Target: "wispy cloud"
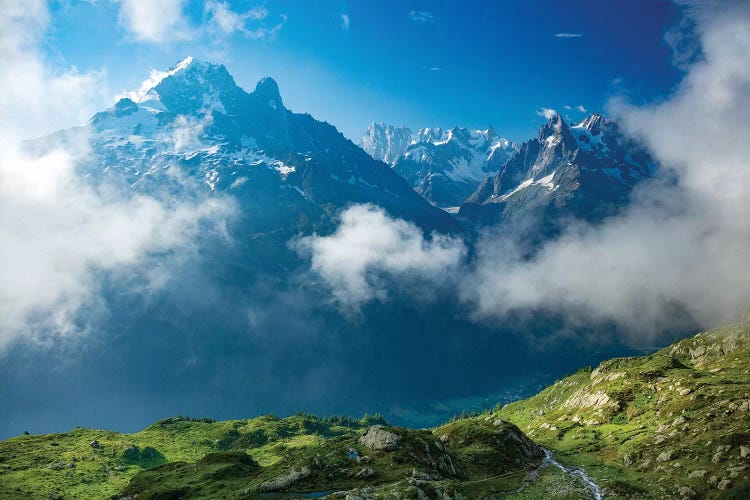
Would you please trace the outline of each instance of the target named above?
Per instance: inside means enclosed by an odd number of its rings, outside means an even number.
[[[135,41],[143,42],[158,43],[177,40],[187,40],[193,37],[183,11],[184,7],[184,0],[161,0],[157,2],[145,2],[141,0],[122,0],[119,15],[119,22],[125,28]]]
[[[558,113],[555,109],[549,108],[541,107],[537,112],[538,115],[543,117],[549,120],[553,118],[558,115]]]
[[[348,30],[350,26],[350,19],[348,14],[344,13],[342,13],[341,15],[340,13],[341,22],[341,26],[342,30]]]
[[[560,32],[562,33],[557,33],[553,35],[554,37],[561,38],[582,38],[584,34],[578,33]]]
[[[429,70],[434,72],[441,71],[442,71],[442,68],[440,67],[430,67]]]
[[[232,10],[228,3],[213,0],[206,3],[204,11],[206,18],[206,27],[212,35],[230,35],[236,32],[240,33],[251,39],[260,39],[273,38],[282,28],[287,19],[285,15],[280,16],[280,20],[277,24],[270,26],[263,24],[269,17],[269,11],[262,5],[250,9],[244,12],[236,12]]]
[[[248,38],[256,40],[270,40],[276,37],[283,27],[288,19],[287,15],[283,14],[279,18],[280,20],[275,25],[268,27],[260,27],[250,30],[246,30],[244,33]]]
[[[575,109],[578,111],[582,113],[586,113],[587,112],[586,108],[582,105],[577,105]]]
[[[432,13],[427,11],[419,11],[411,10],[408,15],[409,19],[416,23],[424,23],[429,22],[434,20],[434,17]]]
[[[263,4],[242,12],[234,11],[227,1],[211,0],[205,3],[202,22],[197,25],[190,23],[185,13],[185,0],[162,0],[158,2],[145,2],[141,0],[120,0],[119,23],[126,31],[129,38],[137,42],[158,44],[193,40],[225,38],[235,33],[240,33],[251,39],[261,39],[272,38],[280,31],[287,19],[284,14],[276,24],[271,24],[267,8]]]
[[[235,32],[247,32],[246,22],[250,20],[260,20],[264,19],[268,16],[268,12],[266,8],[262,6],[251,9],[243,13],[234,12],[226,2],[210,1],[206,3],[204,10],[208,18],[209,24],[215,29],[226,34],[231,34]]]

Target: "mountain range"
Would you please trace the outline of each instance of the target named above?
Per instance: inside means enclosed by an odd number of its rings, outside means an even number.
[[[485,178],[498,172],[518,147],[513,142],[499,136],[491,126],[485,130],[470,130],[464,127],[455,127],[451,129],[429,128],[420,129],[416,134],[406,127],[398,127],[381,123],[371,123],[360,141],[361,147],[374,158],[389,164],[397,172],[408,181],[413,188],[430,202],[443,208],[457,207],[472,193]]]
[[[237,85],[224,66],[199,61],[189,57],[164,74],[162,79],[138,94],[119,99],[113,107],[96,114],[86,126],[95,155],[89,166],[90,174],[102,174],[100,165],[105,164],[107,174],[120,176],[136,189],[149,191],[149,186],[162,185],[171,165],[175,165],[208,191],[231,194],[238,199],[245,213],[253,212],[250,234],[282,231],[289,237],[289,229],[307,232],[330,225],[337,211],[351,203],[372,203],[383,207],[393,215],[414,222],[426,230],[450,231],[458,226],[452,218],[423,200],[396,172],[370,157],[330,125],[316,120],[309,115],[293,113],[285,107],[276,82],[271,78],[261,79],[253,92],[246,92]]]
[[[119,99],[114,106],[95,115],[84,128],[59,132],[52,137],[63,138],[82,132],[88,135],[94,154],[87,166],[87,174],[115,176],[135,189],[145,191],[170,183],[168,166],[178,165],[183,173],[210,192],[231,194],[239,200],[245,214],[253,212],[242,231],[252,234],[277,234],[277,239],[290,238],[295,231],[306,233],[333,228],[338,211],[352,203],[370,203],[382,207],[391,215],[413,222],[426,231],[457,232],[463,226],[473,227],[537,216],[549,222],[571,217],[598,222],[626,204],[633,186],[654,174],[657,166],[644,148],[621,132],[617,123],[596,113],[570,126],[555,112],[539,130],[537,137],[519,145],[498,135],[491,126],[485,130],[425,128],[413,133],[407,128],[373,122],[357,147],[330,125],[286,109],[275,80],[264,77],[250,94],[239,87],[224,66],[187,58],[165,73],[153,86]],[[458,220],[437,206],[459,214]]]
[[[548,111],[547,122],[539,130],[536,138],[517,144],[500,137],[491,127],[486,130],[469,130],[458,126],[445,132],[439,128],[422,129],[415,135],[407,128],[373,122],[360,141],[362,148],[375,158],[390,164],[419,193],[432,203],[459,214],[460,218],[474,226],[483,226],[532,218],[542,220],[543,228],[550,232],[559,221],[575,218],[595,223],[615,213],[629,201],[630,193],[637,183],[654,175],[658,166],[643,146],[623,133],[616,121],[595,112],[576,124],[567,124],[559,113]]]
[[[539,129],[536,138],[524,142],[496,174],[485,179],[477,189],[461,206],[460,215],[480,224],[489,224],[531,216],[540,216],[551,223],[567,216],[596,223],[614,213],[628,202],[631,191],[640,182],[653,176],[657,169],[657,164],[642,145],[623,133],[616,121],[595,113],[574,125],[567,125],[559,113],[551,113],[546,124]]]

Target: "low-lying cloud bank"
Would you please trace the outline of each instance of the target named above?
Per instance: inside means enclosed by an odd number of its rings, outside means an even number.
[[[683,4],[702,48],[702,58],[691,64],[677,90],[661,103],[635,107],[623,99],[613,99],[609,108],[631,134],[640,135],[662,165],[679,177],[676,184],[655,180],[639,187],[628,210],[599,226],[573,225],[529,259],[523,257],[517,241],[488,233],[479,241],[477,256],[467,263],[457,241],[439,237],[439,251],[406,252],[402,247],[425,243],[413,231],[407,236],[395,229],[406,224],[380,213],[363,223],[360,216],[377,213],[371,208],[354,207],[345,212],[337,232],[326,238],[316,237],[307,244],[312,254],[312,269],[326,279],[337,299],[351,308],[352,302],[381,298],[367,276],[404,271],[445,280],[448,273],[456,273],[458,295],[471,306],[477,319],[500,319],[511,311],[545,309],[582,321],[614,321],[639,338],[654,336],[685,318],[674,317],[677,310],[706,327],[736,320],[750,302],[750,140],[750,5],[745,2],[702,3],[692,2]],[[383,233],[396,237],[396,243],[383,244]],[[345,235],[357,235],[353,242]]]
[[[384,300],[387,296],[387,287],[382,280],[387,276],[399,279],[409,278],[425,279],[433,283],[442,282],[453,275],[466,253],[466,249],[462,241],[435,233],[430,239],[426,239],[419,228],[406,221],[389,217],[382,209],[369,205],[354,205],[342,213],[340,226],[332,235],[323,237],[316,235],[302,238],[294,244],[298,250],[311,256],[312,261],[311,268],[329,284],[337,301],[347,308],[356,308],[363,302],[374,299]]]
[[[217,228],[232,214],[233,206],[224,199],[187,196],[178,199],[169,193],[137,194],[80,175],[77,167],[91,156],[86,138],[53,145],[43,152],[31,152],[19,140],[80,122],[80,113],[91,113],[89,107],[97,104],[93,96],[104,88],[98,74],[81,74],[73,69],[55,70],[47,65],[38,47],[49,22],[48,6],[42,1],[23,2],[12,0],[0,13],[0,52],[3,62],[0,72],[0,260],[0,351],[17,339],[40,341],[80,332],[86,326],[76,321],[76,314],[83,306],[96,306],[104,277],[143,287],[161,287],[169,278],[170,268],[189,255],[200,232]]]

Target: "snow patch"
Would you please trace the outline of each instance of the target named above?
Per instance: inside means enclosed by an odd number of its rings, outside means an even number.
[[[289,166],[280,161],[275,161],[273,164],[273,168],[278,171],[282,178],[285,179],[289,176],[288,175],[296,171],[295,166]]]

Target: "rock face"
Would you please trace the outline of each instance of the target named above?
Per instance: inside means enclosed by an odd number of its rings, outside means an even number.
[[[309,476],[311,470],[307,467],[303,467],[298,471],[293,471],[286,475],[278,477],[270,481],[261,484],[259,488],[261,492],[273,492],[286,490],[295,483]]]
[[[479,185],[485,178],[496,173],[517,149],[517,145],[510,140],[500,137],[491,126],[485,130],[471,130],[464,127],[457,127],[447,130],[439,128],[424,128],[415,133],[407,128],[372,122],[360,142],[361,147],[373,157],[392,166],[394,170],[407,180],[411,186],[427,200],[441,207],[458,207]]]
[[[612,401],[605,391],[596,391],[592,393],[583,390],[578,392],[565,402],[563,406],[574,408],[600,408],[613,405]]]
[[[409,128],[402,126],[396,126],[380,122],[378,123],[374,122],[369,125],[367,130],[360,140],[360,146],[371,156],[375,159],[391,165],[395,163],[412,143],[413,139],[413,133]]]
[[[398,434],[387,430],[382,425],[373,425],[359,438],[359,443],[364,446],[373,451],[392,451],[398,448],[401,438]]]
[[[672,460],[675,458],[675,454],[674,450],[668,450],[659,454],[656,459],[657,462],[667,462]]]

